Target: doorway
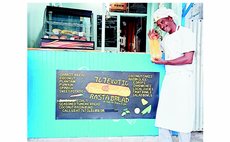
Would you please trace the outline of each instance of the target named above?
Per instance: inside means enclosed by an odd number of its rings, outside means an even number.
[[[120,29],[120,52],[146,52],[146,21],[147,17],[129,17],[121,16]]]

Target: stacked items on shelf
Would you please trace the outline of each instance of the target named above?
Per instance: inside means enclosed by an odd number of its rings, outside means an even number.
[[[92,11],[85,10],[75,9],[60,7],[47,6],[45,11],[44,18],[43,34],[41,40],[40,47],[45,48],[49,48],[70,49],[82,49],[93,50],[94,48],[94,43],[95,42],[91,41],[92,35]]]
[[[52,29],[52,33],[48,32],[46,32],[48,35],[45,35],[44,38],[57,39],[68,40],[66,39],[70,40],[74,40],[87,41],[86,34],[85,32],[81,32],[66,30],[56,29]],[[48,36],[49,34],[51,36]]]

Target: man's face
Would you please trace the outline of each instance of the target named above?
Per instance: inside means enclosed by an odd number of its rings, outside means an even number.
[[[175,26],[174,25],[173,19],[170,17],[167,17],[159,19],[156,23],[159,28],[164,31],[168,33],[172,33],[174,31],[172,31]]]

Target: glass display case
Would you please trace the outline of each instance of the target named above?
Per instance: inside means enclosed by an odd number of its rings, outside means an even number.
[[[40,47],[45,48],[50,48],[71,49],[82,49],[93,50],[94,48],[94,41],[92,41],[92,15],[93,17],[92,11],[86,10],[74,9],[61,7],[47,6],[44,13],[44,19],[41,42],[40,43]]]

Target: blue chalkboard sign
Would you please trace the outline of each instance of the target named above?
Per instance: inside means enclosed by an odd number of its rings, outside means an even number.
[[[77,70],[56,70],[56,119],[140,119],[155,119],[156,111],[159,95],[159,72],[130,72],[108,71],[99,71]]]

